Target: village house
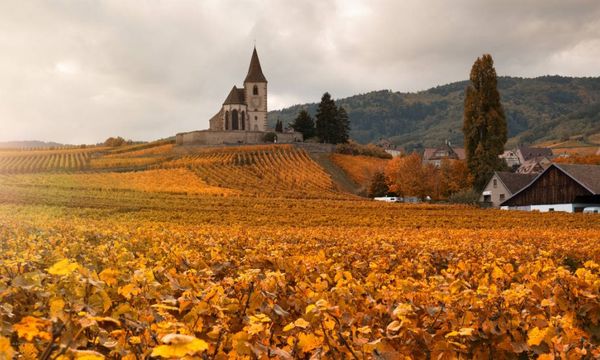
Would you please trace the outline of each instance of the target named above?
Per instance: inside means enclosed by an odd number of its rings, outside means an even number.
[[[514,151],[517,156],[519,160],[519,164],[522,165],[527,161],[532,160],[538,158],[544,158],[553,159],[553,154],[552,149],[548,148],[544,148],[530,147],[522,145],[517,147]]]
[[[504,160],[507,165],[510,169],[515,170],[521,165],[521,163],[518,156],[516,152],[516,150],[505,150],[503,154],[499,155],[500,158]]]
[[[544,171],[552,162],[549,158],[545,157],[537,157],[524,162],[517,168],[516,173],[523,174],[538,174]]]
[[[530,183],[537,176],[534,174],[520,174],[508,172],[495,172],[483,191],[479,201],[490,206],[497,207],[503,202]]]
[[[464,160],[466,157],[464,148],[452,147],[449,141],[445,141],[447,142],[442,146],[437,148],[425,148],[422,160],[423,164],[431,164],[439,168],[441,164],[444,159],[457,160]]]
[[[554,164],[547,168],[528,185],[500,204],[502,209],[510,209],[546,212],[550,211],[581,212],[585,207],[600,206],[600,166],[596,165]]]

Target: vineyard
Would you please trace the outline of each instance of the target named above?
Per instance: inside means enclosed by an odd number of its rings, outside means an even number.
[[[61,170],[66,171],[80,170],[87,167],[90,159],[91,150],[65,150],[49,151],[4,151],[0,152],[0,173],[21,173],[40,172]]]
[[[0,171],[0,359],[109,359],[180,358],[217,359],[502,359],[525,358],[552,359],[592,359],[600,357],[600,222],[594,215],[483,210],[465,206],[405,205],[368,201],[337,191],[330,177],[301,148],[278,146],[207,148],[178,152],[165,147],[131,147],[129,151],[94,154],[94,159],[163,159],[138,171]]]
[[[151,147],[131,146],[128,151],[86,152],[73,152],[65,154],[48,152],[22,156],[20,167],[4,167],[0,174],[0,182],[14,186],[102,189],[134,190],[148,192],[173,192],[177,193],[297,198],[340,198],[350,196],[339,191],[328,173],[312,160],[304,150],[288,145],[267,145],[213,148],[201,148],[182,153],[174,152],[172,143]],[[85,156],[85,160],[76,168],[66,160],[40,165],[41,160],[76,155]],[[0,161],[10,158],[0,156]],[[1,177],[2,173],[9,176]]]
[[[193,155],[182,157],[162,164],[161,168],[173,168],[184,167],[192,170],[204,181],[213,186],[237,189],[248,195],[261,195],[291,197],[312,197],[316,198],[331,197],[340,197],[330,176],[308,156],[306,152],[289,145],[279,146],[269,146],[237,147],[226,149],[208,149]]]

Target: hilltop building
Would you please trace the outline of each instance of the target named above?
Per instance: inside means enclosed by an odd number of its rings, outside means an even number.
[[[270,132],[274,132],[274,128],[269,130],[267,121],[268,81],[263,73],[257,52],[255,47],[251,57],[249,69],[244,81],[244,85],[241,89],[234,85],[220,109],[209,121],[209,129],[176,134],[176,144],[181,145],[193,144],[198,145],[243,144],[253,144],[265,142],[265,135]],[[276,133],[276,142],[281,143],[287,143],[303,141],[302,134],[297,132],[287,132],[283,133]]]

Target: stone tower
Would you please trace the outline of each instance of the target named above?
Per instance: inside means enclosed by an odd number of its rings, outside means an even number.
[[[254,48],[251,59],[248,73],[244,81],[245,98],[247,106],[248,122],[248,130],[263,131],[267,131],[267,81],[262,71],[256,48]]]

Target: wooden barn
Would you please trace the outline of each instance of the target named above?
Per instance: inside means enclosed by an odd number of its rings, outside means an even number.
[[[581,212],[585,207],[600,206],[600,166],[590,165],[555,164],[551,165],[528,185],[500,204],[502,209],[528,210],[545,212],[550,211]]]

